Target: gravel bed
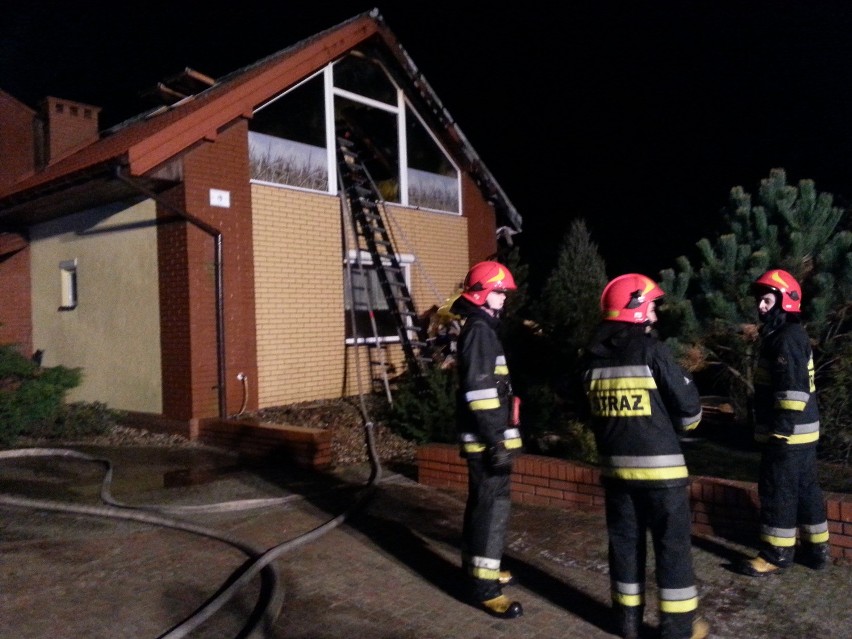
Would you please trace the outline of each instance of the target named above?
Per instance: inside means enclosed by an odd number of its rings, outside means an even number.
[[[360,403],[351,399],[337,399],[303,403],[273,408],[262,409],[251,414],[255,418],[268,422],[327,429],[332,429],[332,459],[335,466],[349,465],[368,461],[367,431]],[[415,459],[417,444],[394,433],[377,419],[383,407],[381,402],[375,398],[367,398],[364,409],[372,422],[373,441],[378,458],[382,462],[410,463]]]

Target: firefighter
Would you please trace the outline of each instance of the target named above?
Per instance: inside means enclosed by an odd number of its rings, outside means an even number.
[[[761,322],[761,341],[754,382],[755,439],[761,448],[758,488],[760,503],[760,551],[755,558],[742,562],[741,572],[752,577],[780,573],[793,563],[796,550],[796,532],[799,527],[799,561],[816,570],[826,567],[829,555],[828,532],[825,503],[818,481],[816,450],[819,434],[819,416],[815,389],[813,356],[808,336],[800,322],[802,296],[800,284],[787,271],[772,269],[760,276],[752,285]]]
[[[511,619],[523,615],[522,605],[502,593],[502,588],[515,582],[511,572],[500,570],[510,513],[510,484],[513,458],[523,449],[519,426],[511,423],[513,399],[508,366],[502,345],[497,333],[507,293],[517,288],[509,268],[495,261],[483,261],[472,266],[464,281],[462,292],[450,309],[464,321],[457,343],[458,370],[457,425],[461,456],[466,459],[468,471],[468,493],[463,522],[462,564],[470,590],[469,595],[474,605],[498,618]]]
[[[668,347],[657,339],[651,328],[657,319],[656,303],[665,293],[650,277],[632,272],[615,278],[606,285],[599,302],[604,315],[582,357],[582,387],[586,399],[584,408],[592,426],[601,462],[601,480],[605,490],[605,513],[609,542],[608,546],[611,593],[616,633],[627,639],[638,638],[645,608],[646,534],[650,530],[655,556],[656,580],[659,592],[660,631],[661,639],[702,639],[709,634],[709,625],[697,616],[698,599],[691,552],[691,515],[688,488],[688,474],[678,435],[695,428],[703,415],[698,392],[689,374],[678,365]]]

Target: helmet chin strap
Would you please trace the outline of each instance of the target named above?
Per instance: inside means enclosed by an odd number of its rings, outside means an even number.
[[[498,318],[500,315],[502,309],[495,309],[491,307],[486,298],[486,301],[482,308],[493,317]]]

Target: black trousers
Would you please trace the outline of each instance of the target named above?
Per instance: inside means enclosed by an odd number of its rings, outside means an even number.
[[[609,537],[609,564],[613,602],[616,607],[644,606],[647,556],[647,530],[651,533],[660,603],[661,637],[665,639],[689,639],[698,602],[691,551],[691,516],[688,487],[669,488],[628,488],[606,487],[606,519]]]
[[[479,602],[501,595],[501,589],[498,581],[501,561],[504,549],[511,507],[511,473],[493,473],[481,457],[467,458],[468,476],[468,493],[463,523],[463,546],[462,550],[463,566],[471,581],[471,596]]]
[[[760,515],[761,535],[761,554],[766,560],[783,567],[791,565],[795,548],[797,527],[804,527],[800,538],[803,543],[823,543],[827,541],[827,524],[825,503],[818,479],[816,448],[812,446],[804,447],[782,443],[771,442],[764,445],[760,465],[758,487],[761,509]],[[821,537],[805,531],[817,529],[823,532]]]

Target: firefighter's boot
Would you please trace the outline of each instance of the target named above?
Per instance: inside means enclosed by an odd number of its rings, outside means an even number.
[[[660,611],[660,629],[659,636],[663,639],[706,639],[709,635],[709,624],[698,616],[695,611],[684,613],[668,613]]]
[[[498,596],[478,603],[479,607],[493,616],[503,619],[511,619],[519,617],[523,615],[523,609],[520,603],[502,594]]]
[[[784,572],[785,568],[776,564],[769,562],[760,555],[752,559],[742,561],[738,567],[741,574],[754,577],[762,577],[774,574],[779,574]]]
[[[631,606],[615,605],[614,607],[616,624],[615,631],[622,639],[639,639],[640,635],[640,629],[643,621],[644,611],[644,606]]]
[[[742,562],[739,567],[741,574],[758,577],[766,576],[774,574],[780,574],[792,565],[795,551],[795,547],[783,547],[765,544],[757,556],[753,559]]]
[[[705,639],[709,636],[710,626],[704,619],[699,618],[694,620],[692,626],[692,634],[690,639]]]
[[[803,544],[800,550],[800,562],[804,565],[814,570],[824,570],[828,564],[830,555],[828,543],[818,543],[816,544]]]

